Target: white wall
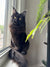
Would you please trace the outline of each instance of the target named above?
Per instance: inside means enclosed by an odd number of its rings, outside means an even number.
[[[39,31],[38,30],[33,40],[31,38],[29,39],[30,43],[30,49],[29,47],[28,53],[26,57],[28,60],[28,62],[29,66],[37,64],[41,64],[43,62],[41,62],[44,58],[46,61],[47,55],[47,46],[43,44],[44,40],[46,43],[47,39],[46,35],[47,33],[47,26],[40,35]],[[40,1],[41,0],[26,0],[26,8],[27,12],[26,21],[26,29],[27,35],[36,25],[36,21],[37,13],[38,5]],[[47,12],[47,2],[45,5],[44,14]]]

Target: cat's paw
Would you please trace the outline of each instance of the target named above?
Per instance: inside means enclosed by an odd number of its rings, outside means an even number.
[[[13,59],[13,54],[11,49],[9,52],[9,55],[8,55],[10,59]]]
[[[21,54],[26,55],[27,53],[28,52],[22,51]]]

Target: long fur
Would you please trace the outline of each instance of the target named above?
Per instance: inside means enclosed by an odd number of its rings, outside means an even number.
[[[25,44],[25,40],[27,36],[25,32],[26,28],[24,27],[26,27],[25,20],[25,11],[22,13],[21,14],[17,13],[16,9],[14,7],[13,9],[13,16],[12,14],[11,18],[12,16],[11,21],[9,28],[10,26],[11,37],[12,35],[11,42],[11,50],[9,52],[9,58],[13,59],[17,64],[18,62],[19,67],[27,67],[27,63],[25,57],[23,56],[27,54],[27,51],[29,47],[29,42],[28,40]]]
[[[9,58],[13,60],[13,61],[19,65],[19,67],[27,67],[27,61],[24,56],[25,55],[23,55],[17,51],[13,49],[12,48],[9,52]]]

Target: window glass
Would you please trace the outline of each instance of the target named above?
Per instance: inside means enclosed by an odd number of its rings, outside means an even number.
[[[5,13],[5,1],[7,0],[0,0],[0,51],[3,47],[3,42],[4,30],[4,23],[5,15],[4,17]]]
[[[9,28],[10,21],[12,13],[13,7],[12,7],[13,5],[16,9],[16,0],[15,1],[13,0],[0,0],[0,50],[2,50],[2,49],[7,47],[11,45],[11,34]]]

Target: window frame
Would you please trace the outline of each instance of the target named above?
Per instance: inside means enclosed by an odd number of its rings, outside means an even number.
[[[0,53],[0,58],[8,52],[9,52],[10,49],[11,51],[10,45],[11,41],[11,37],[10,33],[9,28],[10,19],[8,18],[11,18],[12,8],[10,3],[11,3],[10,1],[12,1],[12,4],[13,4],[13,0],[7,0],[6,1],[5,5],[6,3],[5,8],[5,12],[4,25],[4,29],[3,42],[3,48],[1,48]],[[9,42],[8,40],[9,38]],[[11,8],[10,9],[10,7],[11,7]],[[9,43],[9,44],[8,45],[8,43]]]
[[[6,51],[7,47],[11,48],[9,47],[11,43],[11,35],[9,29],[10,18],[11,18],[13,7],[15,7],[19,13],[23,11],[24,9],[25,11],[25,4],[23,8],[22,6],[24,5],[21,3],[26,1],[24,0],[22,0],[22,2],[19,0],[20,1],[14,0],[6,0],[5,13],[4,28],[4,32],[3,41],[3,49],[1,49],[0,51],[3,52],[1,51],[5,49]],[[21,8],[22,8],[22,9],[21,10]]]

